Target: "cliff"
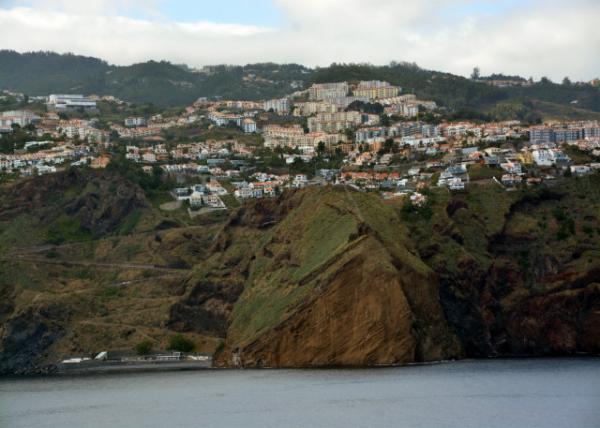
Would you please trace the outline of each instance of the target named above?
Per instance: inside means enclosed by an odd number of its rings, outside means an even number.
[[[600,177],[563,179],[551,187],[507,192],[496,186],[474,185],[465,193],[452,194],[436,188],[427,193],[427,204],[417,209],[400,200],[384,201],[380,196],[339,187],[312,188],[287,192],[277,198],[248,202],[225,217],[197,219],[193,224],[182,214],[161,212],[151,206],[140,188],[114,172],[71,172],[31,179],[2,188],[0,218],[0,373],[29,373],[48,369],[69,355],[90,355],[103,350],[131,350],[139,341],[150,340],[157,349],[165,349],[172,334],[183,334],[194,342],[198,351],[215,352],[215,365],[235,367],[296,367],[388,365],[467,357],[600,353]]]
[[[260,233],[260,239],[252,242],[248,252],[253,255],[245,268],[247,283],[231,314],[225,349],[216,361],[222,365],[285,367],[398,364],[458,357],[462,354],[459,343],[447,324],[439,300],[435,275],[417,256],[396,212],[382,204],[377,196],[358,193],[340,187],[296,192],[285,204],[294,207],[268,230]],[[233,244],[218,249],[217,260],[228,260],[230,251],[239,251]],[[256,232],[245,230],[228,230],[231,236]],[[252,225],[242,223],[234,229],[252,229]],[[252,211],[256,207],[250,206],[245,211]]]

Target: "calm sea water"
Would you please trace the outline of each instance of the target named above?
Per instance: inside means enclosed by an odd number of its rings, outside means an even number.
[[[0,427],[50,427],[54,428],[115,427],[279,427],[406,427],[515,428],[600,427],[600,359],[538,359],[530,360],[470,361],[413,367],[351,370],[259,370],[174,372],[0,380]]]

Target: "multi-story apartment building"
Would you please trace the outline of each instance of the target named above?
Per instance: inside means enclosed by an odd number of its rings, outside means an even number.
[[[144,126],[148,123],[144,117],[129,117],[124,120],[124,125],[128,127],[133,127]]]
[[[336,83],[331,83],[313,84],[311,88],[310,87],[308,91],[310,100],[327,100],[337,98],[341,98],[347,96],[349,91],[349,86],[347,82],[338,82]]]
[[[310,116],[319,113],[333,113],[338,112],[340,108],[336,105],[331,103],[323,102],[305,102],[301,103],[295,103],[294,108],[294,116]]]
[[[209,120],[213,121],[217,126],[223,126],[227,125],[231,123],[235,123],[236,125],[241,127],[244,116],[235,114],[225,113],[220,112],[216,111],[211,111],[208,116]]]
[[[600,125],[596,122],[592,122],[584,124],[583,129],[583,138],[592,139],[600,138]]]
[[[412,94],[405,94],[403,95],[399,95],[394,97],[382,99],[379,102],[384,105],[400,104],[404,103],[413,102],[417,102],[417,98],[416,95]]]
[[[596,122],[581,122],[553,126],[538,126],[529,128],[530,141],[533,143],[566,143],[586,139],[600,138],[600,125]]]
[[[346,136],[342,134],[333,134],[322,132],[313,132],[305,134],[301,126],[297,125],[289,127],[285,127],[276,125],[268,125],[263,128],[263,134],[266,147],[272,147],[283,146],[293,148],[297,148],[306,153],[312,153],[321,141],[328,147],[346,141]]]
[[[380,138],[390,138],[396,136],[392,128],[384,127],[370,127],[366,128],[361,128],[357,129],[355,135],[355,139],[357,143],[361,143]]]
[[[304,134],[303,128],[299,125],[287,127],[276,125],[267,125],[263,127],[262,132],[266,147],[285,146],[292,146],[287,142],[294,141],[300,136]]]
[[[439,127],[435,125],[429,124],[421,124],[421,133],[423,137],[430,138],[437,137],[441,135],[441,133]]]
[[[342,97],[328,98],[326,101],[331,104],[335,105],[339,110],[347,108],[351,104],[356,101],[359,101],[365,103],[370,102],[369,98],[365,97],[347,96]]]
[[[370,100],[375,100],[395,97],[400,93],[401,88],[382,81],[361,81],[353,91],[353,95],[359,97],[364,97]]]
[[[417,104],[409,103],[405,103],[403,104],[398,104],[386,107],[384,112],[388,113],[397,114],[401,116],[410,118],[418,116],[419,111],[419,107]]]
[[[554,131],[551,127],[543,126],[533,127],[529,129],[530,139],[531,143],[546,143],[555,142],[555,136]]]
[[[96,101],[85,97],[83,95],[73,94],[69,95],[63,94],[53,94],[48,97],[47,106],[49,110],[77,110],[79,109],[92,110],[96,109]]]
[[[562,128],[554,130],[554,140],[556,143],[560,143],[576,141],[582,138],[583,130],[580,128]]]
[[[308,118],[308,127],[310,132],[331,132],[335,133],[364,124],[375,125],[379,123],[379,116],[375,115],[368,115],[353,111],[347,112],[325,113],[318,114],[314,117]]]
[[[30,111],[21,110],[17,111],[8,111],[0,113],[0,128],[9,128],[13,125],[19,125],[20,127],[24,127],[38,122],[42,119]]]
[[[266,111],[272,110],[277,113],[289,113],[289,100],[286,98],[279,99],[274,99],[265,101],[262,108]]]

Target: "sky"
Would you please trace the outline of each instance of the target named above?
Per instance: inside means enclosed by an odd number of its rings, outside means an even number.
[[[0,0],[0,49],[13,49],[20,52],[46,50],[95,56],[114,64],[126,65],[151,59],[185,63],[194,67],[215,64],[243,64],[259,62],[300,63],[309,66],[326,66],[333,62],[366,62],[383,65],[393,61],[414,62],[424,68],[450,72],[467,76],[478,65],[484,75],[494,73],[516,74],[538,79],[544,75],[558,82],[567,76],[574,80],[589,80],[600,76],[600,32],[597,28],[600,17],[600,0],[250,0]]]

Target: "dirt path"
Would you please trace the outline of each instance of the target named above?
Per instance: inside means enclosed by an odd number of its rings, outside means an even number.
[[[15,254],[13,255],[0,257],[0,260],[11,262],[23,262],[37,264],[47,264],[67,266],[75,266],[94,267],[114,269],[122,269],[147,270],[163,272],[189,272],[191,269],[172,268],[165,266],[148,265],[144,264],[128,263],[109,263],[86,261],[76,261],[54,260],[45,258],[29,256],[20,254]]]

